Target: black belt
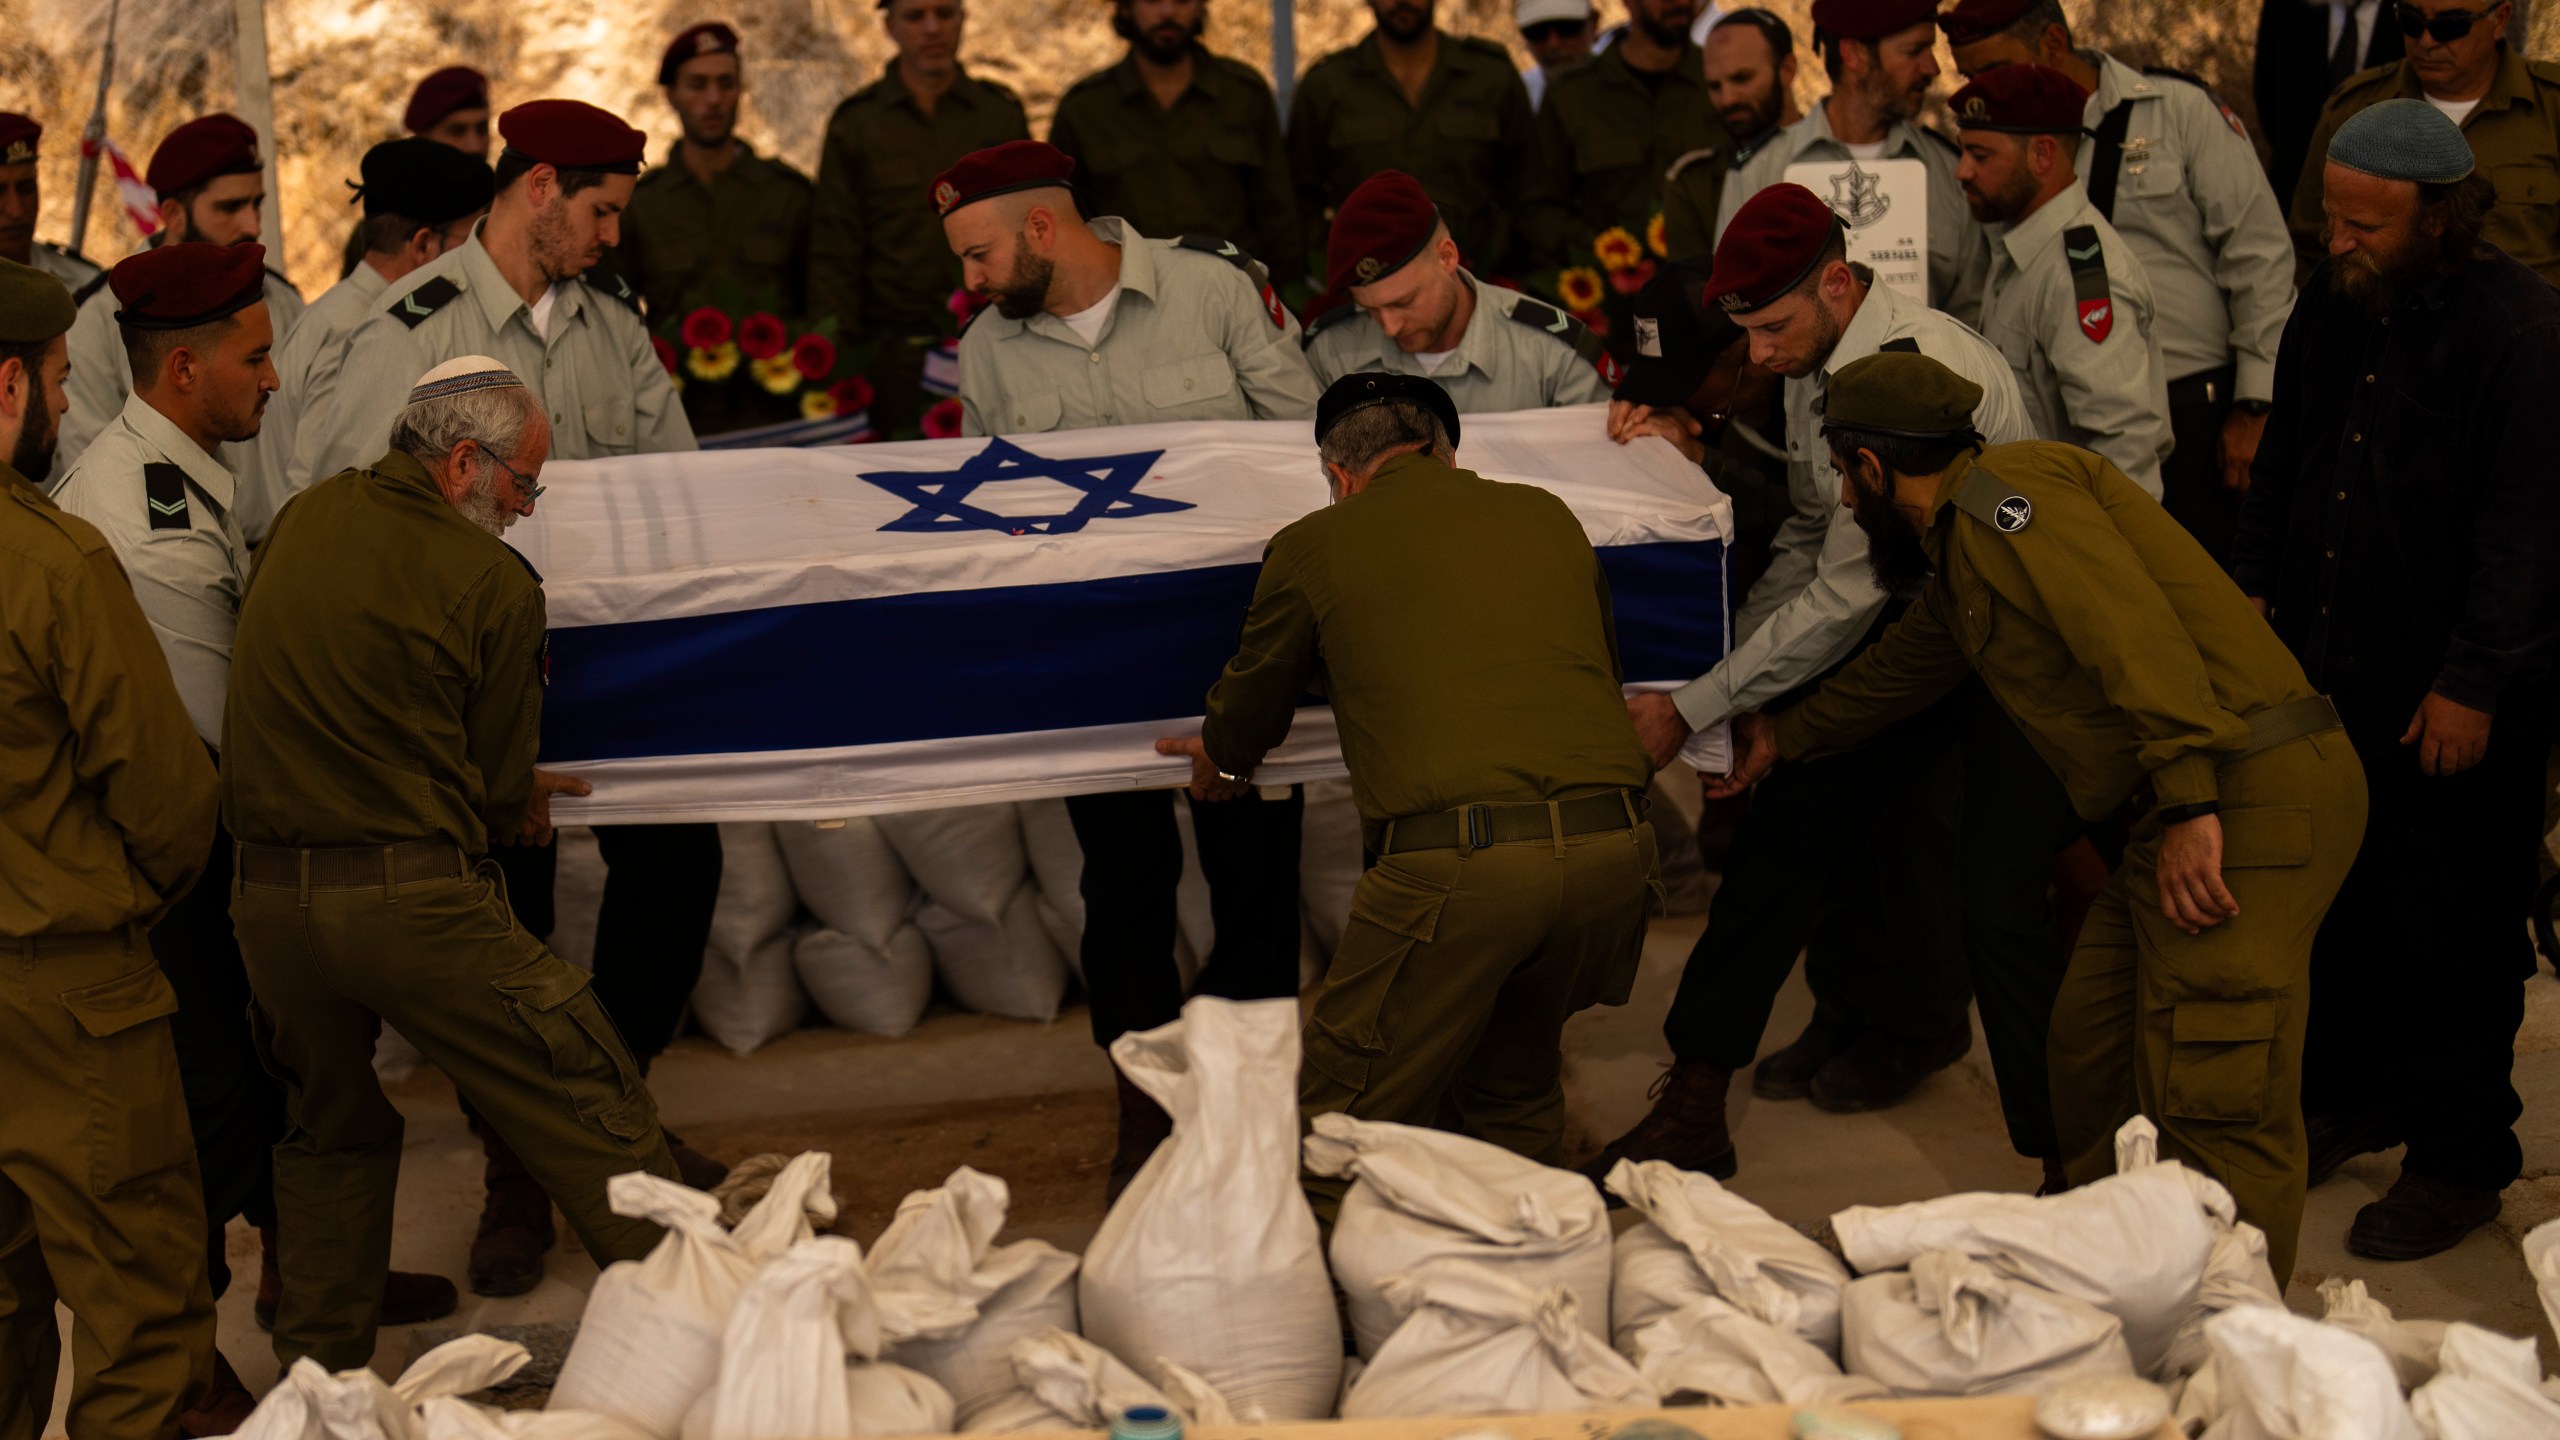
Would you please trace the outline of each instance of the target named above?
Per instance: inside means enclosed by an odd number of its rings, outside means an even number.
[[[2329,697],[2317,695],[2255,712],[2245,718],[2251,730],[2246,749],[2224,756],[2223,764],[2247,758],[2303,737],[2342,727],[2342,720]]]
[[[2175,408],[2217,404],[2230,405],[2236,397],[2236,366],[2225,366],[2203,371],[2169,382],[2167,389],[2170,404]]]
[[[236,850],[238,876],[243,883],[271,886],[326,888],[373,888],[438,878],[457,878],[470,872],[470,864],[459,847],[446,840],[421,840],[385,846],[332,847],[305,849],[238,843]]]
[[[1613,790],[1564,802],[1483,803],[1389,821],[1375,852],[1381,855],[1445,848],[1478,849],[1497,844],[1551,840],[1629,829],[1642,822],[1651,802],[1647,793],[1633,790]]]

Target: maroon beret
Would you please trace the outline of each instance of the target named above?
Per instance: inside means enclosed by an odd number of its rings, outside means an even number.
[[[938,216],[945,216],[976,201],[1022,190],[1068,186],[1076,162],[1062,151],[1044,142],[1022,140],[1008,142],[968,153],[936,178],[929,195]]]
[[[545,98],[512,107],[498,118],[498,129],[507,149],[530,161],[561,169],[637,175],[642,164],[646,136],[611,113],[581,101]]]
[[[1378,172],[1354,188],[1339,206],[1328,235],[1326,273],[1327,289],[1338,292],[1379,281],[1415,259],[1430,243],[1440,223],[1439,213],[1420,182],[1404,172],[1390,169]]]
[[[145,173],[145,183],[163,199],[185,192],[220,176],[258,172],[261,168],[258,133],[238,116],[216,112],[187,122],[169,133],[152,154]]]
[[[229,245],[188,242],[152,247],[120,261],[109,273],[109,285],[119,303],[118,324],[131,328],[150,330],[183,330],[228,316],[264,299],[264,247],[256,243]]]
[[[1952,45],[1967,44],[2006,29],[2035,4],[2037,0],[1961,0],[1958,4],[1937,16],[1937,23]]]
[[[423,135],[457,110],[489,108],[486,77],[471,67],[453,66],[437,70],[423,79],[414,90],[404,113],[403,126],[412,134]]]
[[[1877,40],[1920,25],[1933,24],[1936,18],[1934,0],[1815,0],[1811,8],[1811,21],[1817,29],[1845,39]]]
[[[735,56],[738,51],[738,36],[731,26],[723,22],[713,21],[695,25],[679,33],[663,53],[658,72],[658,83],[662,86],[672,85],[682,64],[692,59],[725,54]]]
[[[1836,213],[1806,186],[1782,182],[1760,190],[1736,211],[1714,252],[1711,274],[1702,298],[1704,304],[1729,315],[1759,310],[1791,292],[1815,268],[1840,225]]]
[[[1953,96],[1949,105],[1961,129],[2021,134],[2064,134],[2082,131],[2088,92],[2060,71],[2036,64],[2011,64],[1986,70]]]
[[[17,164],[30,162],[36,159],[43,126],[29,116],[0,110],[0,164]]]

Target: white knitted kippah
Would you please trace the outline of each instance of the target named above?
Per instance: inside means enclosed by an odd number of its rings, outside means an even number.
[[[487,389],[511,387],[522,388],[524,382],[500,361],[484,355],[469,355],[442,362],[420,377],[407,396],[407,403],[413,405],[424,401]]]

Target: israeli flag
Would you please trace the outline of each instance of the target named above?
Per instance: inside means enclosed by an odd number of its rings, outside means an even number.
[[[592,780],[592,798],[554,801],[564,823],[819,819],[1185,783],[1188,763],[1154,754],[1156,738],[1196,731],[1207,691],[1232,653],[1269,537],[1328,498],[1305,422],[1215,422],[813,449],[691,452],[550,464],[540,509],[508,536],[545,579],[550,630],[542,764]],[[1620,649],[1631,689],[1678,685],[1709,669],[1728,649],[1731,502],[1658,438],[1619,447],[1604,436],[1604,406],[1467,416],[1458,463],[1492,479],[1537,484],[1563,497],[1583,523],[1611,582]],[[1275,785],[1344,774],[1330,711],[1310,706],[1256,778]]]

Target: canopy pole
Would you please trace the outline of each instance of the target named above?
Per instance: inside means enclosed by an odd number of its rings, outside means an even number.
[[[1283,116],[1287,115],[1294,86],[1295,64],[1294,0],[1272,0],[1271,51],[1272,84],[1278,106]]]
[[[286,273],[284,235],[281,219],[278,153],[269,68],[264,0],[233,0],[235,27],[235,61],[237,100],[241,118],[259,133],[264,151],[264,198],[260,208],[261,230],[271,265],[279,274]]]

